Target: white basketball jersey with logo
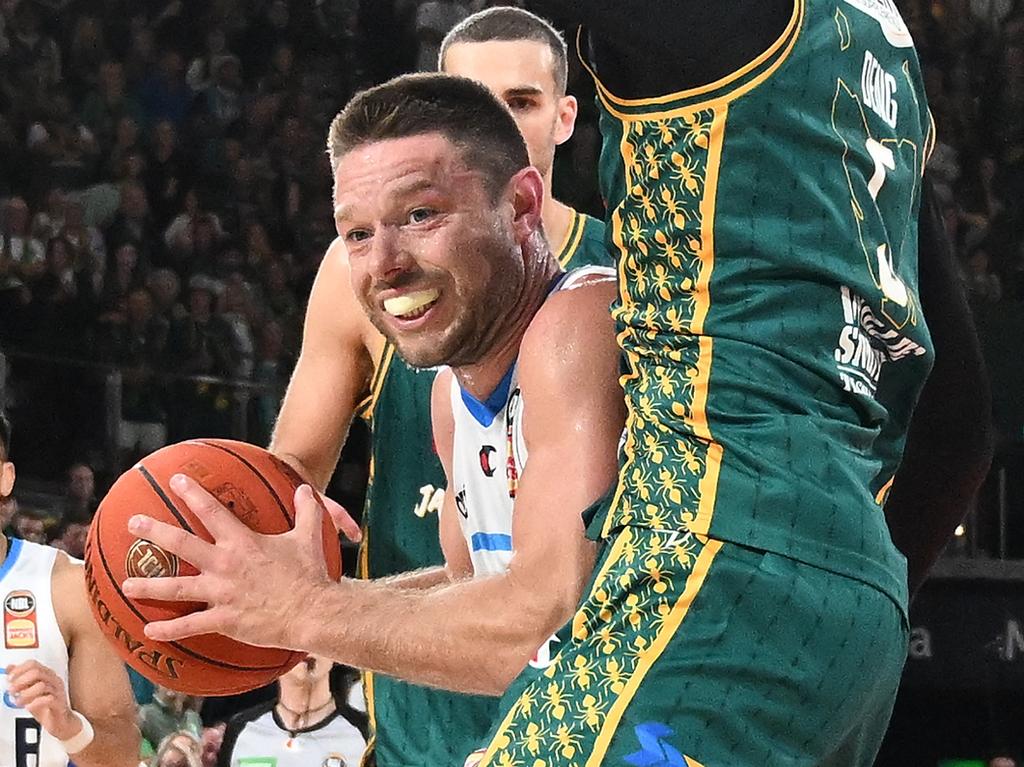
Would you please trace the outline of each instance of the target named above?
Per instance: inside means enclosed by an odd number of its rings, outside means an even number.
[[[453,375],[450,394],[454,425],[452,481],[456,511],[470,554],[475,576],[498,574],[506,570],[513,554],[512,527],[513,508],[519,479],[526,465],[528,453],[523,434],[524,403],[518,386],[516,362],[487,401],[481,402],[462,390]],[[610,268],[588,266],[566,273],[552,288],[551,293],[569,288],[589,275],[615,276]]]
[[[34,659],[53,670],[64,682],[67,690],[68,670],[67,648],[57,622],[52,600],[52,571],[58,550],[11,537],[6,559],[0,566],[0,596],[3,600],[3,637],[0,647],[0,764],[4,767],[67,767],[68,758],[57,740],[43,730],[33,718],[15,703],[8,692],[5,667]]]

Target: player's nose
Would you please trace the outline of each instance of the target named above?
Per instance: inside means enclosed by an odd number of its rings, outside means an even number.
[[[369,259],[369,267],[371,275],[377,280],[384,282],[391,282],[399,275],[408,270],[412,262],[411,254],[403,247],[402,240],[396,226],[381,226],[374,236]]]

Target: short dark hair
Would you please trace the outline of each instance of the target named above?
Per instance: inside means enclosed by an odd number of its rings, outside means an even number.
[[[448,47],[460,43],[481,43],[495,41],[531,41],[544,44],[550,49],[554,57],[553,77],[557,95],[565,95],[568,73],[568,56],[566,42],[560,33],[546,20],[528,11],[515,7],[499,6],[483,10],[468,17],[453,28],[445,37],[440,47],[438,68],[442,70]]]
[[[524,140],[510,112],[483,86],[469,79],[436,73],[420,73],[401,76],[357,94],[332,122],[328,134],[327,146],[332,172],[336,172],[341,157],[360,146],[381,141],[434,133],[441,134],[460,149],[467,164],[472,168],[483,172],[490,192],[495,196],[516,173],[530,164]]]
[[[11,424],[4,412],[0,409],[0,461],[6,461],[9,456],[11,435]]]

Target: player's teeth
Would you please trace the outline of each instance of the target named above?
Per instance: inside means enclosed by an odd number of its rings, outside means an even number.
[[[384,300],[384,309],[393,316],[400,317],[411,314],[433,302],[439,297],[439,290],[432,289],[409,293]]]

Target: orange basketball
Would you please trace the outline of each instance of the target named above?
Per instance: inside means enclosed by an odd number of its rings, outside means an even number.
[[[304,657],[303,653],[248,645],[214,633],[171,642],[149,640],[142,631],[145,623],[177,617],[202,608],[200,604],[126,599],[120,588],[126,577],[157,577],[197,574],[194,566],[129,533],[126,525],[131,516],[141,513],[187,530],[210,542],[211,536],[183,502],[169,490],[169,479],[176,473],[188,474],[254,531],[276,535],[292,529],[294,521],[294,491],[303,481],[292,468],[262,448],[230,440],[201,438],[166,447],[141,460],[116,481],[100,505],[90,529],[85,553],[85,570],[93,615],[120,656],[133,668],[156,684],[194,695],[228,695],[265,685],[289,670]],[[336,580],[341,574],[340,547],[332,520],[324,513],[324,551],[330,576]]]

